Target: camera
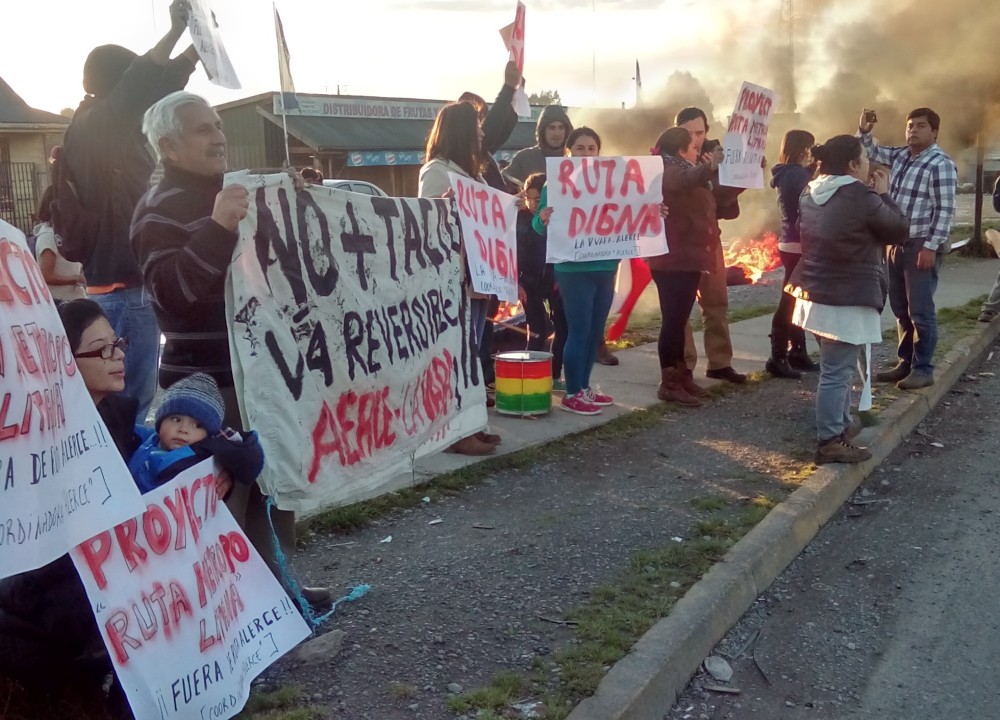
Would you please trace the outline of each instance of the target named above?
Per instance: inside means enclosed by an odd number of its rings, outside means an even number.
[[[721,141],[718,140],[706,139],[702,145],[701,154],[712,153],[721,145]]]

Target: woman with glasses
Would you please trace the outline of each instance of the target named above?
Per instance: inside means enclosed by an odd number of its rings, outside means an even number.
[[[58,701],[52,685],[54,678],[67,681],[67,692],[79,692],[80,686],[92,688],[94,697],[99,696],[112,667],[83,586],[68,554],[41,568],[0,580],[0,657],[0,674],[21,681],[29,689],[38,687]],[[142,440],[134,424],[139,401],[120,395],[125,385],[125,338],[117,337],[100,306],[90,299],[76,299],[61,304],[59,308],[68,343],[82,378],[117,448],[127,463]],[[116,680],[107,692],[105,699],[112,717],[132,718],[128,703]]]

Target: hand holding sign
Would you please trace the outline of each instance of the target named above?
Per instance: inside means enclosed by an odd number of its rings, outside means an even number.
[[[169,7],[171,22],[171,29],[180,34],[188,26],[190,7],[190,3],[186,0],[175,0]]]
[[[506,48],[509,53],[509,59],[516,67],[519,74],[523,74],[524,64],[525,32],[525,22],[526,6],[519,0],[516,7],[515,18],[513,23],[500,29],[500,33]],[[519,78],[517,84],[506,83],[516,89],[512,102],[512,106],[519,117],[531,117],[530,103],[523,87],[523,78]]]
[[[744,81],[723,142],[725,161],[720,168],[720,185],[741,188],[763,188],[763,160],[770,120],[775,106],[775,94],[770,90]]]

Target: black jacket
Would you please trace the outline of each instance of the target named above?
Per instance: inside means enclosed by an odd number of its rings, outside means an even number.
[[[858,306],[871,307],[881,312],[885,304],[887,281],[884,263],[885,245],[905,243],[909,234],[909,221],[888,195],[878,195],[860,182],[854,182],[837,189],[825,204],[817,204],[808,188],[800,198],[800,230],[802,245],[802,256],[785,289],[796,298],[831,306]]]
[[[155,162],[141,130],[142,116],[149,107],[170,93],[184,88],[195,66],[183,55],[164,65],[158,65],[146,54],[135,59],[116,86],[105,96],[98,98],[89,96],[80,104],[65,134],[61,159],[77,187],[83,207],[99,216],[98,246],[69,237],[62,237],[61,253],[68,259],[81,262],[89,286],[107,286],[140,287],[142,282],[138,267],[129,248],[129,229],[136,204],[148,188]]]
[[[509,192],[508,184],[493,156],[507,141],[517,124],[518,118],[511,103],[515,89],[505,84],[501,89],[495,101],[489,110],[482,124],[484,136],[482,143],[484,162],[482,173],[483,178],[489,186],[500,191]]]
[[[781,216],[781,228],[779,242],[785,244],[796,244],[800,243],[798,224],[800,196],[808,184],[812,176],[812,171],[800,164],[777,164],[771,169],[772,174],[771,187],[778,190],[778,197],[777,201]]]
[[[210,373],[221,387],[233,386],[224,295],[226,274],[239,236],[211,219],[216,196],[222,188],[222,176],[201,176],[179,169],[167,163],[163,180],[143,197],[136,209],[132,227],[132,249],[141,269],[144,284],[150,295],[159,327],[166,339],[159,371],[160,386],[166,387],[195,372]]]

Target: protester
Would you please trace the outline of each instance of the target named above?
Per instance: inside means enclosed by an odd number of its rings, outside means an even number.
[[[871,459],[871,452],[851,442],[863,426],[851,416],[851,381],[863,346],[881,342],[880,316],[887,297],[883,247],[907,241],[908,221],[890,196],[888,176],[882,171],[874,172],[874,191],[868,187],[869,160],[857,138],[843,134],[811,149],[813,156],[819,163],[819,173],[803,195],[800,204],[802,256],[790,280],[789,290],[797,299],[794,310],[794,323],[818,336],[821,358],[816,404],[817,442],[815,463],[855,463]]]
[[[981,322],[990,322],[1000,314],[1000,275],[999,275],[993,286],[986,301],[983,303],[978,320]],[[1000,214],[1000,177],[998,177],[995,183],[992,197],[993,207]],[[987,230],[986,233],[989,240],[991,234],[995,234],[996,230]],[[991,242],[995,251],[997,246],[997,242]]]
[[[480,172],[483,132],[476,109],[469,103],[459,102],[446,105],[438,113],[427,141],[426,162],[419,174],[418,197],[441,197],[449,194],[452,185],[447,173],[452,172],[475,181],[483,182]],[[481,345],[486,321],[487,307],[490,296],[475,292],[472,288],[463,247],[463,281],[469,300],[474,343],[477,354]],[[462,438],[445,451],[466,455],[481,456],[493,454],[501,440],[500,436],[484,431]]]
[[[459,98],[459,102],[467,102],[476,109],[483,135],[481,146],[481,160],[480,174],[486,183],[495,189],[507,192],[512,190],[493,156],[509,139],[518,122],[518,118],[512,106],[512,99],[517,88],[521,83],[521,74],[515,62],[511,61],[505,66],[504,83],[493,105],[488,107],[484,99],[475,93],[465,92]]]
[[[781,146],[779,163],[772,168],[771,186],[778,190],[778,205],[781,215],[781,227],[779,239],[779,254],[784,270],[783,288],[787,283],[801,255],[801,245],[798,226],[799,210],[799,198],[813,176],[812,159],[810,149],[815,142],[815,137],[805,130],[791,130],[785,134]],[[792,314],[794,307],[794,297],[783,291],[778,306],[772,318],[771,329],[771,355],[765,365],[765,370],[776,378],[801,379],[800,370],[815,370],[819,368],[809,358],[804,331],[792,323]]]
[[[741,384],[746,382],[746,376],[732,369],[733,352],[728,323],[728,288],[726,280],[725,261],[721,241],[721,233],[717,233],[719,238],[714,253],[714,260],[711,271],[701,274],[697,298],[701,308],[704,328],[703,341],[708,364],[706,374],[708,378],[725,380],[731,383]],[[689,107],[681,110],[675,118],[675,126],[685,128],[691,133],[693,145],[700,162],[711,162],[711,156],[702,152],[709,126],[707,115],[698,107]],[[736,219],[740,212],[738,197],[744,190],[738,188],[721,187],[716,173],[712,180],[712,188],[716,201],[716,214],[713,219],[718,232],[718,219]],[[685,330],[685,360],[689,369],[694,370],[698,356],[691,327],[689,322]]]
[[[29,692],[52,693],[54,681],[65,681],[105,693],[108,710],[113,718],[133,718],[127,700],[116,677],[83,585],[68,554],[40,568],[0,580],[0,674],[26,684]],[[118,336],[100,306],[91,299],[78,299],[62,303],[59,309],[68,344],[82,379],[118,451],[127,463],[138,448],[142,439],[134,422],[138,401],[122,394],[125,384],[126,339]],[[216,488],[224,493],[226,479]]]
[[[143,290],[141,273],[129,246],[129,229],[135,205],[146,191],[155,166],[139,127],[143,114],[156,101],[186,85],[198,59],[193,45],[172,61],[169,56],[188,25],[189,0],[175,0],[170,6],[171,27],[158,43],[143,56],[116,45],[97,46],[89,55],[83,68],[83,84],[88,96],[81,102],[65,134],[63,149],[56,163],[58,175],[74,182],[81,210],[92,215],[96,230],[84,233],[73,220],[72,198],[63,184],[57,185],[53,225],[63,241],[63,253],[69,260],[82,262],[90,296],[101,305],[119,336],[128,336],[131,345],[126,376],[126,394],[139,400],[137,422],[144,422],[155,392],[160,335],[147,293]]]
[[[564,362],[566,393],[561,403],[563,409],[577,414],[588,415],[600,414],[602,406],[613,405],[613,398],[600,392],[598,387],[591,387],[590,378],[613,299],[618,260],[598,260],[581,262],[562,262],[554,265],[555,279],[562,297],[568,330],[564,351]],[[601,139],[595,131],[585,126],[571,131],[566,143],[567,155],[574,157],[594,157],[600,155]],[[543,234],[554,209],[547,206],[547,188],[542,189],[538,212],[533,221],[533,227],[539,234]]]
[[[658,343],[661,377],[657,395],[660,400],[677,402],[685,406],[696,407],[701,405],[699,398],[707,393],[693,381],[693,373],[684,360],[685,332],[703,273],[715,271],[715,250],[719,243],[719,228],[716,219],[716,199],[712,189],[712,181],[723,158],[722,147],[716,147],[709,159],[701,161],[690,132],[685,127],[673,127],[660,135],[653,152],[661,156],[664,164],[663,183],[664,203],[672,210],[664,222],[669,253],[645,259],[657,288],[662,319]]]
[[[955,197],[957,186],[957,169],[953,161],[936,143],[940,122],[939,114],[923,106],[908,113],[906,128],[907,146],[886,148],[878,144],[872,134],[876,120],[874,111],[863,111],[859,123],[859,137],[871,160],[890,167],[890,186],[892,198],[909,219],[909,240],[904,244],[890,248],[888,253],[889,303],[897,320],[898,342],[898,363],[893,369],[878,373],[876,379],[881,382],[894,382],[899,389],[914,390],[933,385],[933,356],[937,341],[937,325],[934,298],[943,254],[948,250],[951,227],[955,212]]]
[[[572,133],[573,127],[565,108],[559,105],[549,105],[542,109],[536,124],[536,145],[517,152],[504,172],[506,178],[517,187],[521,187],[529,175],[546,172],[546,157],[563,157],[566,153],[568,136]]]
[[[324,178],[322,173],[319,169],[311,167],[306,167],[301,169],[300,173],[303,179],[308,183],[316,185],[322,185]]]
[[[34,228],[35,246],[34,250],[39,267],[53,298],[57,301],[65,301],[87,297],[86,282],[82,269],[82,264],[69,261],[60,252],[59,243],[51,224],[51,215],[49,207],[53,197],[52,185],[43,192],[36,214],[38,222]]]
[[[551,325],[554,334],[551,347],[553,388],[557,390],[565,390],[565,385],[562,380],[563,354],[567,332],[567,326],[561,297],[556,286],[552,263],[546,263],[546,236],[534,229],[532,222],[538,209],[546,178],[541,172],[527,177],[522,191],[525,205],[517,215],[517,257],[520,289],[530,336],[527,345],[528,350],[543,351],[547,349]]]
[[[225,279],[238,238],[238,227],[248,210],[248,189],[236,183],[223,188],[223,173],[227,170],[226,140],[219,117],[203,98],[187,92],[174,92],[150,107],[143,120],[143,130],[164,166],[163,180],[140,200],[132,224],[132,246],[160,326],[166,337],[159,374],[160,387],[167,388],[191,374],[203,371],[216,380],[225,403],[225,425],[244,431],[232,373],[225,303]],[[277,577],[282,578],[271,540],[271,522],[285,554],[292,555],[295,549],[295,513],[274,508],[269,522],[265,499],[256,483],[236,486],[226,502],[239,524]],[[303,595],[312,604],[325,604],[333,598],[327,588],[305,588]]]

